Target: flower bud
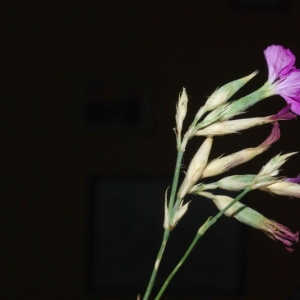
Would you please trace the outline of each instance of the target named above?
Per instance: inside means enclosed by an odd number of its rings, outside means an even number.
[[[206,190],[217,189],[218,187],[217,183],[203,184],[205,183],[200,183],[196,185],[195,185],[189,190],[189,194],[194,194],[198,195],[201,192]]]
[[[235,175],[226,177],[220,180],[216,183],[219,188],[231,191],[239,191],[243,190],[251,184],[256,176],[257,175],[249,174],[247,175]]]
[[[271,134],[269,136],[262,144],[255,148],[250,148],[242,150],[227,156],[212,160],[210,163],[208,163],[203,172],[202,177],[203,178],[215,176],[227,171],[232,168],[236,166],[244,163],[250,160],[268,149],[270,145],[279,139],[280,135],[279,127],[278,123],[274,123]]]
[[[290,229],[272,220],[268,219],[258,212],[247,206],[239,202],[237,202],[225,212],[226,216],[235,218],[239,221],[256,229],[259,229],[273,239],[282,242],[284,246],[289,252],[293,252],[293,247],[295,243],[299,242],[299,232],[293,233],[290,230]],[[235,199],[227,196],[217,195],[213,195],[209,193],[206,193],[208,198],[212,199],[214,203],[220,211],[223,209]]]
[[[269,123],[273,123],[279,120],[288,120],[292,119],[296,117],[296,115],[289,111],[290,106],[283,109],[276,114],[271,116],[263,117],[249,118],[234,120],[218,122],[211,125],[201,130],[199,130],[194,134],[197,136],[217,136],[229,134],[236,133],[243,130],[264,124]]]
[[[179,221],[187,211],[188,207],[190,203],[190,201],[183,205],[183,200],[182,200],[177,210],[176,211],[174,216],[172,220],[171,219],[170,228],[171,230],[176,226]]]
[[[291,152],[293,153],[288,153],[284,155],[278,155],[274,157],[264,166],[263,167],[257,176],[257,177],[268,176],[276,176],[278,173],[278,169],[286,162],[289,157],[299,152]]]
[[[176,226],[179,221],[183,216],[186,212],[188,208],[190,201],[183,205],[183,200],[180,201],[179,205],[176,206],[178,207],[174,207],[172,208],[176,210],[174,215],[173,218],[170,219],[169,211],[167,203],[167,189],[165,193],[165,197],[164,214],[164,221],[163,226],[165,230],[171,230]]]
[[[188,98],[185,87],[179,97],[178,103],[176,108],[177,110],[175,117],[176,121],[177,133],[180,134],[182,130],[183,121],[184,121],[187,111],[187,106]]]
[[[226,84],[220,88],[218,89],[209,97],[204,106],[207,112],[215,109],[226,102],[229,98],[230,98],[242,87],[255,76],[258,72],[259,71],[256,71],[249,75]]]
[[[300,198],[300,185],[296,183],[285,181],[280,181],[269,185],[262,188],[262,190],[269,192],[272,194],[276,194],[276,195],[293,197]]]
[[[190,190],[197,181],[201,178],[203,171],[206,166],[211,149],[213,140],[212,138],[207,138],[203,143],[197,152],[194,156],[190,164],[186,173],[186,175],[178,192],[178,198],[183,199],[186,194],[189,193]]]
[[[225,111],[220,119],[220,121],[225,121],[230,119],[235,116],[239,115],[245,112],[245,110],[252,106],[261,100],[265,98],[270,96],[267,91],[265,85],[248,95],[241,98],[237,100],[232,102],[226,107],[226,111]]]

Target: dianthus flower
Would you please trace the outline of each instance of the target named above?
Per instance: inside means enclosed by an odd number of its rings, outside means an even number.
[[[264,52],[265,57],[267,62],[269,75],[268,76],[268,82],[270,85],[270,94],[277,94],[281,96],[285,99],[288,104],[291,104],[291,110],[300,116],[300,70],[294,66],[295,62],[295,57],[291,51],[279,45],[273,45],[266,48]]]

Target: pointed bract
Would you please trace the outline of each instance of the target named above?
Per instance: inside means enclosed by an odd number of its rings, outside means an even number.
[[[190,192],[190,190],[192,187],[202,176],[203,171],[207,164],[208,158],[211,150],[213,139],[211,138],[207,138],[203,143],[197,152],[194,156],[189,166],[184,179],[178,193],[178,198],[183,199],[186,194]]]
[[[187,211],[188,207],[188,206],[190,203],[190,201],[183,205],[183,200],[182,200],[170,224],[170,228],[171,230],[176,226],[179,221]]]
[[[176,117],[175,115],[176,123],[177,133],[180,134],[182,130],[183,121],[184,121],[187,111],[187,106],[188,98],[185,87],[179,97],[178,103],[176,109],[177,107]]]
[[[293,153],[288,153],[284,155],[278,155],[274,157],[264,166],[263,167],[257,176],[257,177],[264,176],[276,176],[278,173],[278,169],[286,162],[289,157],[297,153],[298,152],[291,152]]]
[[[164,212],[164,221],[163,226],[165,230],[169,229],[170,225],[169,227],[169,213],[167,201],[167,193],[168,189],[167,187],[165,194]]]
[[[215,109],[226,102],[229,99],[242,87],[255,76],[258,72],[257,70],[249,75],[226,84],[220,88],[218,89],[209,97],[204,106],[206,111],[210,111]]]

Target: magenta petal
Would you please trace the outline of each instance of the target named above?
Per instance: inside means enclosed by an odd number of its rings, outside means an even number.
[[[297,117],[297,115],[289,111],[292,105],[290,104],[289,103],[286,107],[281,110],[276,114],[271,116],[269,119],[273,121],[284,120],[289,120],[293,119]]]
[[[269,73],[269,78],[268,78],[270,82],[274,82],[278,77],[284,76],[290,73],[290,72],[293,68],[295,61],[295,57],[289,49],[285,49],[285,48],[279,45],[272,45],[265,49],[264,54],[267,62]]]
[[[274,82],[272,86],[273,86],[275,93],[280,95],[285,99],[287,103],[291,104],[291,110],[298,115],[300,115],[300,70],[296,69],[292,69],[294,70],[286,76],[275,82]]]
[[[271,133],[268,137],[260,146],[261,147],[267,147],[274,143],[275,142],[280,138],[280,134],[279,123],[277,122],[276,121],[273,125]]]
[[[290,230],[290,229],[272,220],[267,220],[265,223],[266,229],[265,233],[275,240],[281,241],[286,249],[290,252],[293,252],[293,248],[294,244],[299,242],[299,232],[293,233]]]
[[[300,175],[299,175],[295,178],[286,178],[285,181],[287,182],[296,183],[296,184],[300,183]]]
[[[285,108],[281,109],[276,115],[280,115],[284,114],[290,110],[291,106],[291,104],[288,104]]]

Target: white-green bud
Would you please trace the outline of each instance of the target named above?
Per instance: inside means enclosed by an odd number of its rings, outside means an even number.
[[[269,192],[272,194],[276,194],[276,195],[292,197],[300,198],[300,186],[299,184],[285,181],[279,181],[281,182],[276,182],[260,189]]]
[[[183,122],[186,116],[187,110],[187,106],[188,98],[185,87],[183,90],[181,94],[179,95],[179,99],[177,104],[176,111],[177,111],[175,116],[176,122],[177,133],[180,134],[182,130],[182,128]]]
[[[293,153],[288,153],[284,155],[278,155],[274,157],[264,166],[263,167],[257,176],[258,178],[264,176],[275,176],[277,175],[279,171],[278,170],[287,160],[289,157],[299,152],[291,152]]]
[[[196,132],[195,135],[198,136],[219,136],[229,134],[236,133],[242,130],[261,125],[266,123],[270,123],[273,121],[268,117],[259,117],[255,118],[250,118],[234,120],[218,122],[210,125],[203,129]]]
[[[226,102],[229,99],[242,87],[255,76],[258,72],[259,71],[257,71],[245,77],[238,79],[226,84],[218,89],[209,97],[204,106],[206,111],[210,111],[215,109]]]
[[[201,178],[203,171],[207,164],[208,158],[211,150],[213,139],[211,138],[207,138],[203,143],[199,149],[194,156],[190,164],[186,173],[186,175],[178,192],[178,198],[179,196],[182,200],[186,194],[190,192],[190,190],[197,181]]]
[[[239,191],[243,190],[249,186],[253,181],[256,176],[257,175],[249,174],[247,175],[235,175],[226,177],[220,180],[216,183],[219,188],[232,191]]]

